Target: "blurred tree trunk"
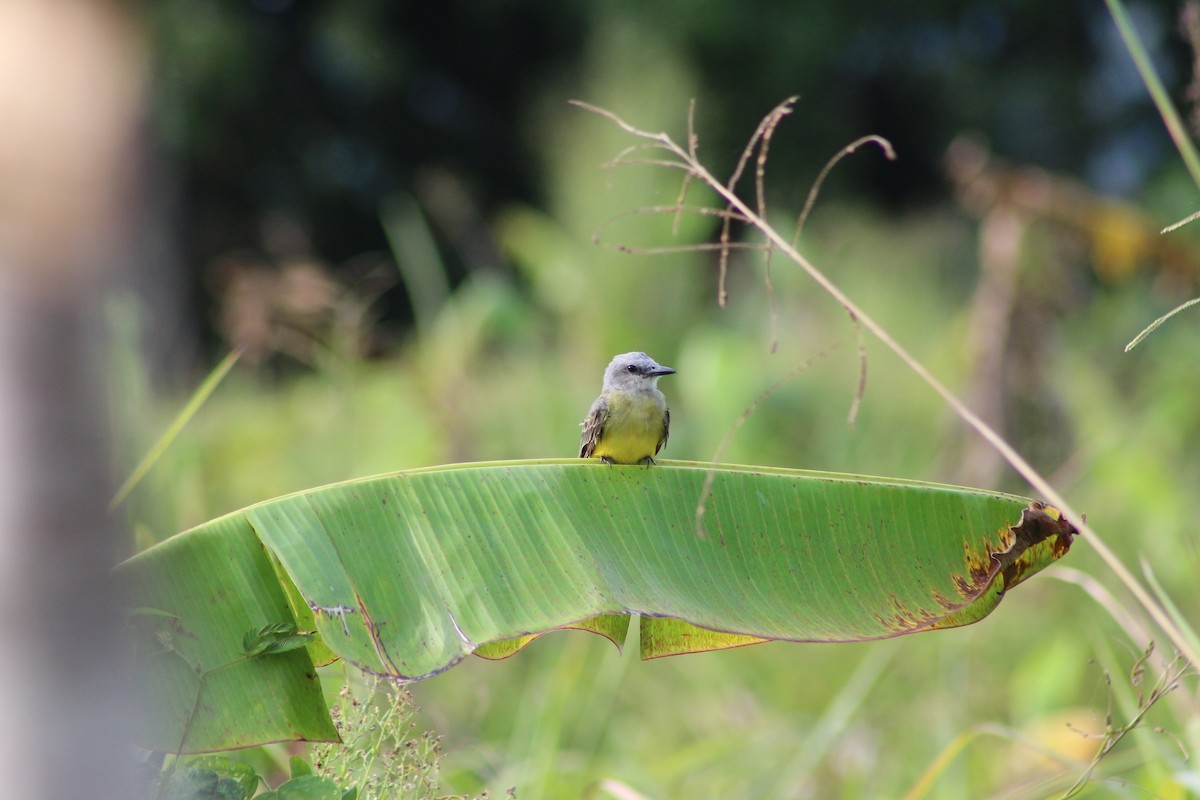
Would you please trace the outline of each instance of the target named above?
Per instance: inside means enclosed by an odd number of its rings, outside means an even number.
[[[0,768],[6,797],[57,800],[70,797],[124,800],[137,796],[128,768],[131,700],[121,664],[125,654],[120,609],[109,575],[119,549],[119,529],[105,510],[111,487],[104,407],[104,366],[101,292],[128,254],[137,196],[137,138],[144,102],[144,50],[129,7],[121,4],[78,0],[0,0],[0,331],[0,607],[0,636],[6,647],[0,662],[0,685],[6,687],[5,711],[0,716]]]

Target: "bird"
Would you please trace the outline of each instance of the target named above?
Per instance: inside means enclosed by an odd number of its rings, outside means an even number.
[[[643,352],[630,352],[615,356],[605,370],[601,393],[593,403],[582,425],[580,458],[598,458],[608,464],[639,465],[654,465],[654,457],[668,443],[670,416],[665,396],[657,387],[658,380],[665,375],[675,374],[676,370],[659,364]]]

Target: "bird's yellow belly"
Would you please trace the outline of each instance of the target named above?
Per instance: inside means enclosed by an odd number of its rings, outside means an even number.
[[[606,457],[619,464],[637,464],[645,458],[654,456],[663,437],[666,406],[662,401],[652,396],[630,398],[616,395],[608,397],[609,414],[603,433],[594,450],[592,457]]]

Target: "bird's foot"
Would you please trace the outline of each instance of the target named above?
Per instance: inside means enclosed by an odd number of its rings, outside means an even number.
[[[638,462],[648,468],[656,463],[653,457],[648,455],[644,457]]]

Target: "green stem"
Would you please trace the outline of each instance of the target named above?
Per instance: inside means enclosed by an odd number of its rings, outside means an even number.
[[[1149,57],[1138,36],[1120,0],[1106,0],[1110,12],[1128,50],[1194,182],[1200,188],[1200,158],[1192,141],[1169,96],[1154,70]]]

